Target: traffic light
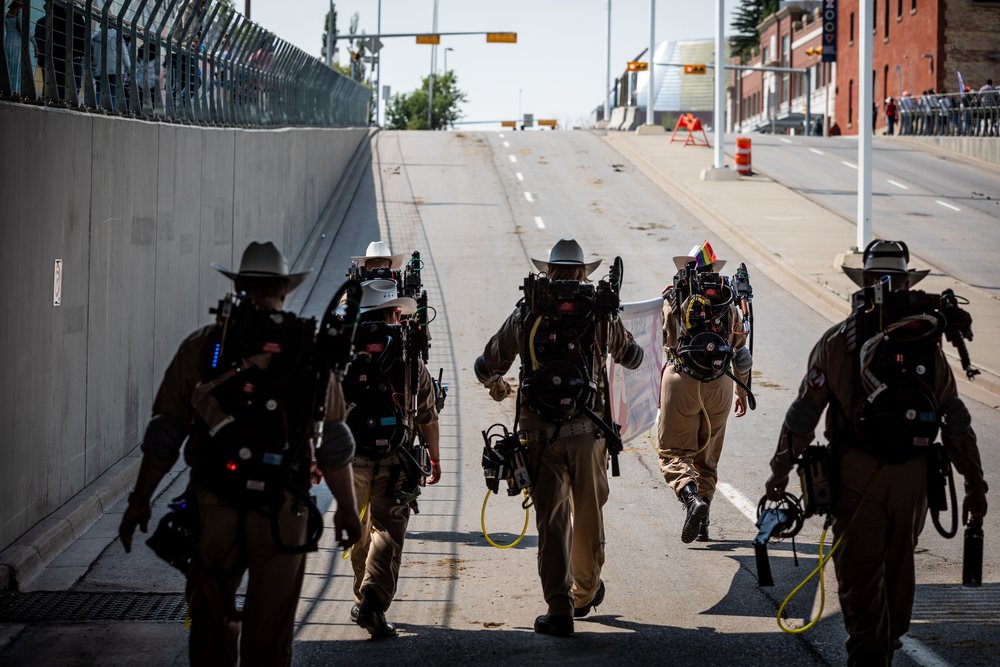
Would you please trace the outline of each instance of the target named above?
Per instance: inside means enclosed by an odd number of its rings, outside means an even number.
[[[805,52],[807,56],[822,55],[823,50],[821,46],[819,47],[811,47],[806,49]]]
[[[690,75],[704,75],[706,72],[706,64],[688,64],[684,66],[684,73]]]
[[[648,62],[642,61],[629,61],[627,65],[627,69],[629,72],[633,72],[648,71]]]

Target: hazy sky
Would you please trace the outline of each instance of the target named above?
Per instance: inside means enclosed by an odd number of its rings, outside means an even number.
[[[602,100],[606,70],[607,0],[438,0],[439,31],[517,31],[518,44],[486,44],[484,35],[444,37],[438,50],[438,69],[443,70],[443,49],[449,46],[448,67],[456,72],[459,87],[468,94],[468,102],[463,105],[464,120],[515,119],[521,113],[533,113],[536,118],[557,118],[563,126],[581,123]],[[252,20],[319,58],[322,45],[322,29],[329,0],[252,0]],[[657,0],[656,7],[656,41],[711,38],[715,29],[715,0]],[[649,45],[649,0],[612,0],[612,76],[624,70],[625,63]],[[393,93],[413,91],[430,71],[430,46],[416,45],[413,37],[383,39],[381,84],[391,86]],[[382,0],[382,33],[431,32],[434,0]],[[371,35],[377,32],[378,0],[336,0],[338,34],[346,33],[352,13],[359,12],[359,29]],[[726,29],[728,34],[731,13],[738,0],[726,0]],[[346,44],[340,43],[342,62]],[[245,0],[236,0],[241,11]]]

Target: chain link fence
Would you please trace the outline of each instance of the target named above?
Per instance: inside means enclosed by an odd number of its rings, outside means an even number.
[[[0,99],[148,119],[207,125],[255,127],[296,126],[340,127],[368,125],[370,91],[241,15],[228,2],[208,0],[3,0],[4,27],[0,35]]]

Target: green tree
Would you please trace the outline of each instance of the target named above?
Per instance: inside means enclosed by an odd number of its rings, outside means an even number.
[[[453,71],[434,77],[433,111],[431,122],[428,126],[428,77],[423,77],[419,88],[408,94],[396,94],[391,98],[386,111],[386,125],[388,129],[401,129],[414,130],[431,129],[438,130],[452,127],[461,116],[460,105],[467,101],[467,95],[457,87],[457,79]]]
[[[325,59],[327,56],[327,49],[328,29],[332,26],[333,35],[337,35],[337,13],[335,5],[332,5],[330,9],[325,16],[323,26],[321,55]],[[336,48],[336,38],[334,37],[331,48]]]
[[[759,45],[759,34],[757,28],[760,22],[778,10],[779,6],[779,0],[741,0],[740,6],[735,9],[731,26],[736,34],[730,38],[731,52],[732,56],[740,56],[745,62],[748,58],[751,50]]]

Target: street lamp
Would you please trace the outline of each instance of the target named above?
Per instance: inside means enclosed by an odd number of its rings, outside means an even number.
[[[448,56],[448,52],[456,50],[451,47],[446,47],[444,50],[444,74],[448,74],[447,60]]]

